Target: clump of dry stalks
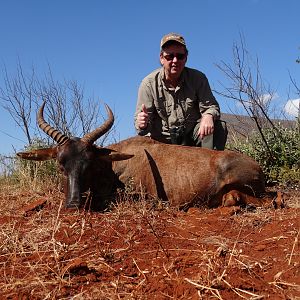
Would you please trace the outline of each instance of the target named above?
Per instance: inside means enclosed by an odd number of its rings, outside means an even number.
[[[128,192],[120,195],[118,199],[106,213],[95,213],[88,211],[68,211],[63,208],[64,197],[58,180],[30,181],[25,173],[23,181],[2,180],[0,196],[1,213],[0,244],[0,298],[47,299],[207,299],[261,299],[276,296],[280,299],[293,298],[300,296],[299,195],[295,194],[287,198],[290,208],[279,211],[268,209],[259,209],[253,212],[243,211],[239,214],[224,214],[217,210],[191,209],[187,212],[178,211],[158,201],[148,201],[142,193],[138,202]]]

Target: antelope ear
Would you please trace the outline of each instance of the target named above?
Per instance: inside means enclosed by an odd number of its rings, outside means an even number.
[[[33,150],[26,152],[21,152],[17,153],[17,156],[21,157],[21,158],[29,160],[42,161],[48,160],[56,158],[57,154],[57,147],[51,147],[53,148],[49,148]]]
[[[106,148],[97,148],[97,150],[98,154],[102,157],[100,158],[103,159],[107,161],[117,161],[126,160],[131,158],[135,155],[129,154],[118,152],[114,150]]]
[[[114,152],[116,153],[111,153],[109,156],[110,160],[113,161],[117,161],[126,160],[131,158],[135,155],[131,154],[122,153]]]

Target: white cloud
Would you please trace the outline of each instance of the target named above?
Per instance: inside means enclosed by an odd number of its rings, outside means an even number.
[[[288,100],[284,108],[284,111],[290,115],[296,117],[299,115],[300,99],[300,98],[298,99],[294,99]]]
[[[276,93],[272,94],[268,93],[269,94],[264,94],[260,96],[260,100],[264,103],[267,103],[271,101],[272,100],[278,99],[279,97],[280,96]]]

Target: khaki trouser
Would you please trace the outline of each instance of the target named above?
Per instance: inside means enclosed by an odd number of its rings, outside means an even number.
[[[216,120],[214,124],[214,133],[205,137],[201,140],[198,134],[200,123],[197,123],[195,127],[193,128],[192,132],[189,132],[185,133],[183,140],[182,145],[193,146],[201,147],[206,148],[218,150],[224,150],[227,138],[228,131],[227,130],[226,122],[221,120]]]

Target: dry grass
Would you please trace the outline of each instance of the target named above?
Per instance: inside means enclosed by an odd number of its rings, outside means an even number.
[[[288,200],[291,208],[277,211],[269,209],[261,209],[251,212],[244,211],[238,214],[228,214],[218,210],[191,209],[187,213],[166,207],[158,201],[152,202],[141,199],[135,202],[129,195],[121,196],[107,213],[94,213],[86,211],[68,211],[63,208],[64,194],[53,184],[23,183],[19,185],[6,179],[1,181],[0,203],[1,207],[0,252],[0,299],[153,299],[264,299],[296,299],[300,296],[299,193],[290,194]],[[30,205],[42,199],[47,201],[42,205]]]

